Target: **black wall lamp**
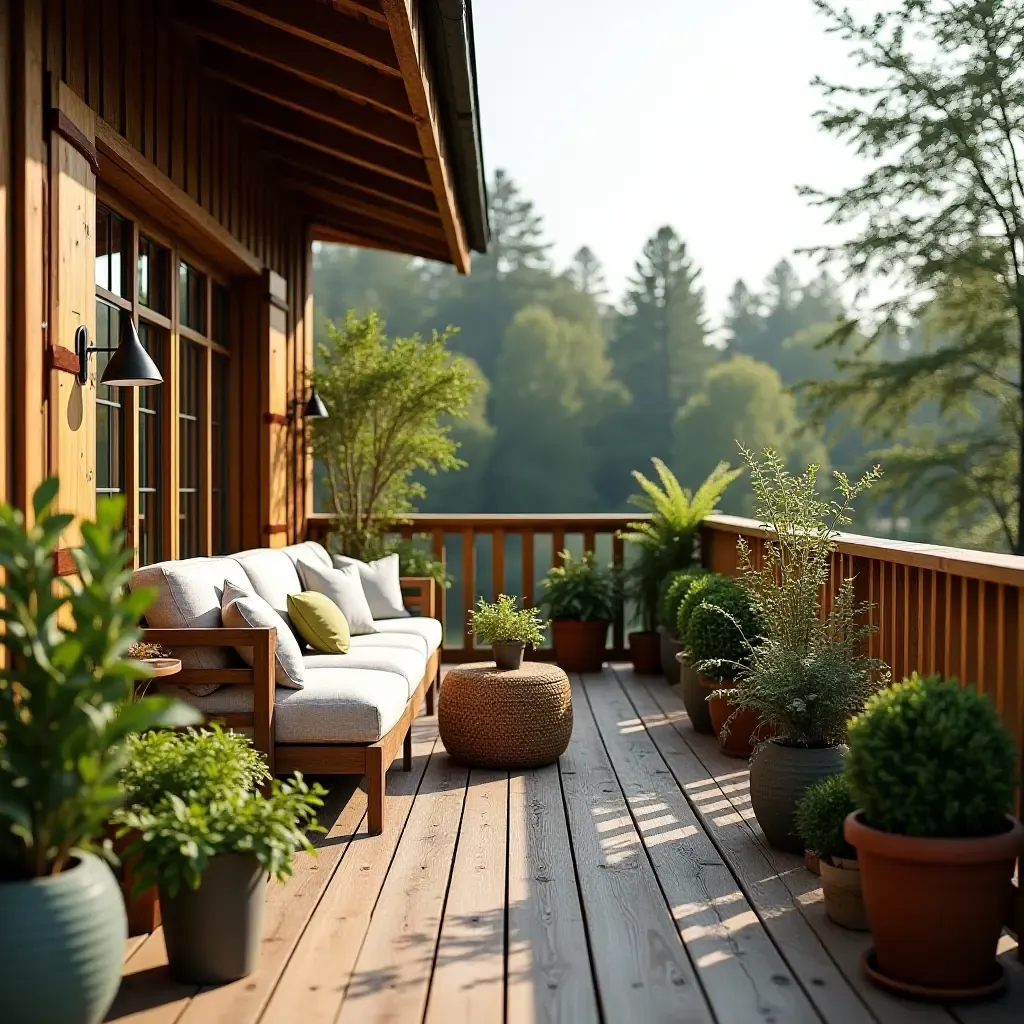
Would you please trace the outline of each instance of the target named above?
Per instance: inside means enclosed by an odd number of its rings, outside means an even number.
[[[295,416],[307,419],[324,419],[329,418],[329,414],[315,387],[311,389],[310,397],[303,406],[300,400],[297,400],[295,404]]]
[[[78,380],[83,386],[88,380],[88,357],[93,352],[113,352],[100,378],[99,384],[115,387],[145,387],[163,383],[163,378],[158,368],[142,344],[131,316],[125,311],[120,312],[119,344],[116,348],[90,346],[87,328],[83,325],[76,328],[75,341],[75,351],[79,359]]]

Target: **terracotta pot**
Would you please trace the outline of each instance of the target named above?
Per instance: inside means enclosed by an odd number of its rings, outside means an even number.
[[[822,886],[826,914],[833,922],[851,930],[866,931],[868,927],[862,892],[860,867],[857,861],[840,858],[835,858],[832,863],[821,858],[818,863]]]
[[[658,675],[662,673],[660,644],[660,638],[658,632],[635,632],[629,634],[628,639],[630,652],[635,672],[644,675]]]
[[[552,624],[552,640],[557,664],[566,672],[599,672],[604,664],[607,633],[610,623],[606,620],[591,620],[553,619]]]
[[[708,700],[708,689],[703,686],[690,658],[684,651],[675,656],[680,667],[680,678],[679,691],[692,726],[696,732],[714,736]]]
[[[718,697],[707,700],[713,734],[717,736],[721,751],[728,756],[738,758],[749,759],[759,741],[757,735],[761,722],[756,712],[748,710],[737,711],[731,701]],[[698,679],[705,691],[723,688],[723,684],[702,677]],[[723,730],[727,722],[729,726],[727,734],[723,737]]]
[[[1006,918],[1009,889],[1016,859],[1024,849],[1024,826],[1008,816],[1006,831],[990,836],[963,839],[919,838],[882,832],[865,825],[858,810],[845,819],[844,838],[857,849],[866,914],[874,942],[874,962],[878,973],[886,980],[922,995],[956,992],[962,995],[989,990],[1000,979],[995,950]]]
[[[117,829],[113,826],[109,826],[107,832],[113,842],[114,851],[122,863],[118,875],[128,921],[128,935],[133,936],[152,933],[160,926],[161,922],[158,889],[153,885],[136,895],[136,883],[138,875],[135,866],[136,857],[125,857],[125,850],[133,844],[138,837],[138,833],[130,833],[120,838],[115,837]]]
[[[660,647],[660,653],[662,668],[667,682],[673,686],[678,685],[680,681],[680,665],[676,656],[683,651],[682,643],[666,627],[659,627]]]
[[[753,755],[750,766],[750,787],[751,805],[758,823],[769,843],[775,848],[794,853],[803,853],[804,843],[796,828],[796,808],[808,788],[822,779],[842,772],[847,748],[843,746],[807,747],[790,746],[773,741],[762,744]]]

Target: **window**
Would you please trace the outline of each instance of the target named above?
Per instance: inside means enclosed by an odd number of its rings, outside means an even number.
[[[96,492],[98,496],[122,493],[124,489],[124,442],[122,397],[119,389],[98,384],[96,402]],[[119,334],[118,328],[121,310],[101,299],[96,300],[96,335],[94,343],[99,347],[111,347],[116,345]],[[98,380],[107,365],[110,353],[98,352],[96,356],[95,372]]]
[[[168,314],[168,277],[169,251],[146,237],[140,235],[139,242],[138,269],[138,301],[140,305],[163,315]]]
[[[201,554],[201,528],[199,480],[200,474],[201,383],[203,350],[201,346],[184,338],[180,340],[179,357],[179,451],[178,482],[179,504],[179,546],[178,557],[185,558]]]
[[[206,278],[183,260],[179,264],[179,320],[182,325],[202,334],[206,334]]]
[[[139,388],[138,463],[138,521],[137,541],[139,562],[142,566],[159,560],[163,557],[163,516],[160,487],[163,476],[163,387]],[[163,331],[140,318],[139,333],[142,344],[164,373],[165,362]]]
[[[211,357],[211,431],[212,437],[210,479],[212,498],[211,506],[212,554],[227,554],[229,549],[228,528],[227,486],[228,480],[228,433],[227,429],[228,415],[228,358],[214,352]]]

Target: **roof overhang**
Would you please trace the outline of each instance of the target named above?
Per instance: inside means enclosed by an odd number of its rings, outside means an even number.
[[[254,130],[261,152],[275,167],[281,185],[293,193],[316,238],[396,251],[452,263],[462,272],[469,271],[470,251],[485,251],[488,233],[469,0],[180,0],[169,7],[175,20],[195,39],[203,69],[223,84],[235,115]]]

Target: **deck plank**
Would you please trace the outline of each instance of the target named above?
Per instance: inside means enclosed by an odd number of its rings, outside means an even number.
[[[772,1020],[794,1024],[821,1020],[775,945],[685,797],[616,679],[610,673],[585,677],[585,691],[619,782],[624,791],[654,869],[716,1015],[722,1021]]]
[[[175,1024],[198,989],[198,986],[179,983],[170,978],[167,968],[167,959],[162,927],[148,936],[126,963],[118,993],[105,1019],[109,1022],[117,1021],[123,1024]]]
[[[507,1024],[596,1024],[599,1020],[596,992],[567,828],[557,764],[536,770],[512,773],[509,785]]]
[[[599,993],[605,1020],[613,1024],[639,1020],[649,1024],[713,1021],[713,1017],[634,825],[578,678],[573,681],[574,733],[569,747],[559,766]]]
[[[451,1024],[462,1021],[501,1021],[504,1009],[506,871],[509,785],[507,772],[473,770],[470,774],[455,860],[438,945],[426,1016],[426,1024]]]
[[[338,1024],[364,1024],[368,1021],[406,1023],[423,1019],[467,787],[469,771],[441,752],[431,759],[376,906],[338,1016]],[[304,1010],[295,1020],[307,1020]]]
[[[317,1024],[334,1021],[347,988],[379,894],[423,778],[437,743],[436,720],[420,718],[413,725],[413,771],[389,773],[383,835],[374,837],[367,835],[365,818],[296,947],[261,1019],[266,1024]]]

